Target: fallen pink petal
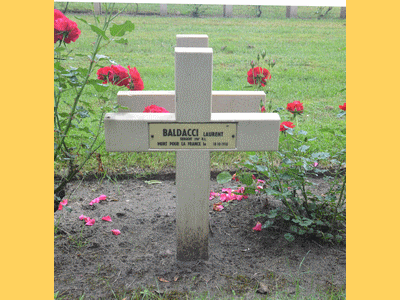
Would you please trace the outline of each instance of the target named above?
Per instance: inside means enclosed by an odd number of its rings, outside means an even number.
[[[88,218],[88,217],[82,214],[83,215],[79,216],[80,221],[81,220],[85,220],[84,219]]]
[[[243,195],[236,195],[236,200],[241,201],[243,199]]]
[[[245,187],[241,187],[238,189],[233,191],[239,193],[244,193],[245,189]]]
[[[93,226],[95,223],[95,219],[92,219],[88,218],[88,220],[86,224],[84,225],[89,226]],[[86,219],[85,220],[86,222]]]
[[[231,194],[232,190],[231,188],[224,188],[223,187],[222,192],[228,192],[228,194]]]
[[[98,198],[96,198],[92,200],[89,204],[89,205],[93,205],[95,203],[99,203],[100,201],[100,199]]]
[[[112,221],[110,216],[106,216],[102,218],[102,220],[112,222]]]
[[[313,166],[314,164],[314,167],[317,167],[318,166],[318,162],[314,162]]]
[[[254,232],[255,231],[261,231],[262,227],[260,226],[262,226],[261,222],[257,222],[256,226],[252,228]]]
[[[219,193],[211,192],[210,191],[210,195],[209,200],[215,199],[214,198],[219,196]]]
[[[114,230],[111,230],[114,235],[118,235],[122,233],[117,229],[112,229]]]
[[[258,179],[257,182],[258,183],[265,183],[265,180]]]
[[[60,202],[58,209],[58,210],[62,210],[63,208],[63,206]]]
[[[220,195],[220,199],[223,203],[224,202],[228,201],[229,196],[226,194],[222,194]]]
[[[101,201],[102,200],[106,200],[106,195],[103,194],[101,195],[97,198]]]
[[[64,199],[64,200],[59,203],[64,206],[68,204],[68,199]]]

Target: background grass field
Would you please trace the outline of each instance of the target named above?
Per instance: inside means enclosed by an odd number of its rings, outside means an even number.
[[[207,34],[209,38],[209,47],[213,47],[213,90],[252,90],[246,80],[251,60],[256,60],[257,53],[266,50],[267,58],[276,60],[276,66],[270,70],[272,74],[270,85],[271,91],[266,98],[272,100],[273,108],[286,106],[288,102],[298,100],[304,103],[304,114],[299,124],[299,129],[307,131],[309,137],[318,137],[311,145],[309,152],[320,151],[335,152],[345,148],[345,138],[333,138],[328,130],[343,134],[346,120],[335,117],[340,111],[338,106],[346,102],[346,94],[343,90],[346,86],[346,21],[339,18],[339,8],[334,8],[325,18],[318,20],[315,14],[317,7],[298,7],[299,19],[285,19],[285,7],[266,6],[261,8],[263,12],[260,18],[255,17],[254,6],[234,6],[234,18],[222,18],[222,5],[203,5],[204,12],[200,18],[189,17],[194,5],[168,5],[168,12],[176,15],[176,11],[180,12],[180,17],[132,14],[119,16],[114,22],[120,24],[130,19],[135,25],[135,31],[124,36],[128,40],[128,44],[118,44],[112,43],[100,50],[100,54],[106,55],[119,64],[125,67],[129,66],[137,68],[144,82],[145,90],[174,90],[174,49],[176,42],[176,34]],[[176,155],[172,152],[122,153],[106,153],[104,146],[99,149],[105,168],[113,172],[127,172],[133,168],[139,168],[154,173],[166,167],[174,167]],[[79,57],[75,54],[90,54],[95,37],[89,26],[74,17],[83,18],[90,23],[94,23],[93,13],[82,14],[77,12],[91,12],[93,8],[92,3],[69,3],[67,17],[76,22],[82,33],[78,40],[68,46],[74,59],[68,62],[72,66],[88,66],[87,57]],[[234,163],[244,158],[247,153],[235,152],[213,152],[211,158],[211,168],[221,170],[235,167]],[[94,107],[102,105],[97,99],[96,92],[89,87],[83,99],[92,103]],[[138,4],[139,12],[148,12],[159,13],[159,4]],[[97,170],[97,160],[93,157],[85,167],[84,172],[91,172]],[[111,96],[115,102],[117,90],[127,90],[123,88],[113,88]],[[54,6],[62,11],[65,7],[65,3],[56,2]],[[137,6],[131,3],[128,7],[128,12],[136,12]],[[289,113],[281,112],[282,121],[289,120]],[[63,166],[55,163],[55,172],[62,172]],[[66,108],[73,95],[66,99]],[[107,64],[103,63],[95,70]],[[121,3],[117,8],[123,8]]]

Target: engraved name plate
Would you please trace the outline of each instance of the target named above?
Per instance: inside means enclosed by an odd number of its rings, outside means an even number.
[[[236,149],[237,123],[149,123],[149,141],[150,149]]]

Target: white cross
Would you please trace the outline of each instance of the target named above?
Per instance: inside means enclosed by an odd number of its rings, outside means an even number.
[[[210,159],[210,151],[271,151],[278,150],[280,118],[277,113],[259,113],[260,100],[266,99],[264,92],[212,92],[212,48],[208,48],[208,35],[177,35],[177,46],[175,50],[175,91],[148,92],[140,91],[118,92],[118,101],[120,105],[129,108],[116,113],[107,113],[104,120],[106,145],[106,151],[123,152],[162,151],[176,151],[177,223],[177,259],[183,261],[202,259],[208,259]],[[143,113],[144,108],[152,104],[166,108],[171,113]]]

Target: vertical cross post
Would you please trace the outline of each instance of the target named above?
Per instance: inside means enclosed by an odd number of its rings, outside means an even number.
[[[199,150],[181,151],[176,151],[177,217],[177,260],[208,259],[208,241],[209,219],[208,207],[210,171],[210,150],[198,149]],[[194,122],[203,123],[210,122],[211,118],[212,65],[212,48],[178,47],[175,50],[176,117],[176,122]]]

